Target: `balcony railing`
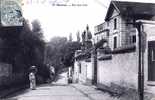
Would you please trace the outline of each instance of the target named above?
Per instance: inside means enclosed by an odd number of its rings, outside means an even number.
[[[108,22],[105,22],[99,25],[95,26],[95,34],[108,30],[109,28]]]
[[[122,36],[117,39],[122,39],[117,41],[120,43],[117,44],[117,48],[113,49],[112,47],[109,47],[113,50],[109,52],[116,54],[114,53],[119,53],[132,52],[136,50],[137,38],[137,32],[135,28],[131,28],[133,29],[119,31],[117,34],[121,34],[117,36]],[[110,42],[115,42],[108,39],[112,39],[114,38],[109,38],[108,36],[103,39],[106,40],[107,40],[108,45],[111,46],[113,46],[108,44],[114,44]],[[105,53],[105,50],[98,50],[98,53],[99,55]],[[96,44],[101,44],[99,40]],[[132,35],[133,37],[134,35],[134,41],[131,39],[133,39]]]

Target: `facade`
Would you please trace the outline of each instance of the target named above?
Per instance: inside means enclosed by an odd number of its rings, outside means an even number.
[[[92,64],[90,60],[88,62],[88,59],[84,60],[86,59],[78,59],[75,61],[74,68],[74,77],[73,75],[74,79],[74,82],[79,83],[84,83],[91,84],[92,82]]]
[[[105,18],[105,23],[108,23],[109,26],[107,28],[109,32],[108,45],[110,48],[111,53],[110,54],[106,54],[104,50],[105,49],[98,49],[97,62],[97,82],[99,87],[102,88],[106,86],[112,87],[115,86],[119,88],[120,87],[124,87],[129,88],[138,89],[138,85],[139,63],[139,33],[137,29],[137,24],[135,23],[139,20],[141,20],[142,26],[142,51],[144,54],[143,61],[140,62],[144,64],[144,86],[146,91],[152,91],[152,87],[149,84],[153,85],[154,76],[153,74],[155,70],[151,67],[154,64],[151,61],[153,58],[149,58],[155,54],[149,49],[153,49],[154,42],[152,41],[155,41],[153,37],[154,27],[153,22],[155,14],[151,11],[155,8],[155,4],[147,3],[130,2],[116,1],[112,1],[107,12],[107,14]],[[94,36],[97,37],[102,37],[104,33]],[[111,55],[108,58],[107,55]],[[147,7],[150,6],[150,8]],[[98,27],[100,26],[95,26]]]
[[[108,42],[109,36],[109,23],[107,22],[105,22],[101,24],[94,27],[96,28],[94,28],[95,32],[94,43],[96,43],[103,39],[106,39]]]
[[[77,50],[75,53],[75,59],[73,73],[74,71],[73,76],[73,82],[86,83],[92,83],[93,75],[92,77],[93,73],[91,58],[91,52],[90,52],[92,48],[92,40],[91,42],[92,37],[91,33],[89,29],[88,24],[85,31],[84,29],[84,32],[82,34],[82,43],[81,50]]]
[[[99,25],[95,26],[95,32],[94,43],[95,43],[94,47],[96,51],[96,58],[94,58],[95,53],[92,53],[91,67],[92,77],[92,81],[95,78],[97,84],[96,85],[100,88],[109,89],[113,90],[117,92],[118,88],[120,93],[121,92],[125,91],[125,89],[129,89],[131,88],[137,90],[138,88],[138,83],[139,67],[140,63],[145,66],[144,67],[143,72],[144,70],[144,87],[145,91],[153,93],[155,93],[155,89],[154,91],[153,87],[155,84],[155,79],[154,75],[155,71],[154,67],[154,63],[155,37],[155,33],[154,35],[155,29],[155,13],[153,12],[155,9],[155,4],[149,3],[128,2],[120,1],[111,1],[105,18],[105,22]],[[139,37],[138,22],[141,23],[141,28],[140,26],[142,37],[142,45],[140,45],[139,41]],[[142,61],[139,57],[140,53],[139,47],[141,47],[143,57]],[[75,63],[76,65],[76,60]]]

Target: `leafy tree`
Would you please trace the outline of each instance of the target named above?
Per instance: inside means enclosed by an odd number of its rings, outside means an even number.
[[[66,67],[73,66],[74,60],[74,55],[75,51],[80,49],[81,45],[79,42],[69,42],[65,44],[64,52],[65,50],[64,54],[63,59],[62,58],[63,63]]]
[[[71,32],[69,36],[69,40],[71,43],[73,39],[72,34]]]
[[[47,44],[46,49],[46,63],[51,65],[55,67],[56,71],[58,71],[62,69],[63,68],[68,67],[73,65],[74,59],[74,54],[75,50],[81,49],[80,48],[80,44],[79,42],[75,42],[67,41],[67,38],[65,37],[55,37],[53,38],[52,38],[50,42]]]
[[[76,35],[77,41],[77,42],[81,42],[79,41],[81,40],[79,30]]]
[[[29,21],[24,20],[24,26],[21,28],[20,29],[16,28],[7,28],[6,30],[2,30],[5,35],[1,34],[2,39],[0,39],[2,44],[1,47],[0,52],[1,50],[0,56],[0,60],[7,63],[12,64],[13,68],[13,72],[16,73],[20,72],[24,73],[28,73],[29,71],[30,66],[35,65],[37,66],[38,70],[38,75],[42,77],[47,77],[48,71],[43,61],[44,61],[44,55],[45,43],[43,39],[43,35],[41,27],[41,24],[36,19],[33,23],[32,21],[32,29],[31,31],[30,24],[27,22]]]
[[[25,22],[24,27],[21,33],[19,38],[20,40],[20,54],[23,58],[23,63],[30,67],[32,65],[41,66],[39,65],[43,64],[44,50],[45,43],[42,38],[41,35],[43,34],[41,33],[40,32],[41,29],[40,26],[40,25],[35,24],[36,26],[32,28],[32,31],[30,28],[27,22]],[[34,32],[34,28],[40,29],[39,31],[38,29],[37,31],[36,29]],[[32,26],[34,26],[33,23]]]
[[[56,72],[63,67],[64,67],[62,61],[61,60],[64,54],[64,52],[63,48],[65,48],[65,45],[67,41],[67,38],[65,37],[54,37],[50,40],[51,41],[47,43],[46,48],[46,55],[45,60],[46,58],[45,63],[48,64],[49,64],[55,67],[56,71]]]
[[[38,20],[34,20],[31,24],[32,24],[32,32],[36,35],[37,35],[38,38],[43,39],[43,33],[40,22]]]

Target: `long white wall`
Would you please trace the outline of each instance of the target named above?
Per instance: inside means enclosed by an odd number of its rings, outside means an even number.
[[[92,75],[93,75],[92,71],[93,73],[92,69],[93,71],[92,66],[92,62],[87,62],[84,60],[78,60],[80,61],[75,61],[74,66],[74,80],[78,80],[79,82],[86,83],[88,79],[89,80],[91,81],[92,79]],[[80,72],[80,68],[78,63],[81,63],[81,74]]]
[[[112,82],[113,83],[124,87],[135,88],[137,88],[138,80],[137,82],[138,76],[138,56],[137,52],[131,52],[133,53],[129,53],[117,54],[113,55],[111,60],[106,60],[98,61],[98,75],[97,73],[98,79],[98,83],[104,84],[105,85],[110,86]]]

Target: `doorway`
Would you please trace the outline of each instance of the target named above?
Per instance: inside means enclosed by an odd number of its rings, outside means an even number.
[[[149,41],[148,44],[148,81],[155,81],[155,41]]]

